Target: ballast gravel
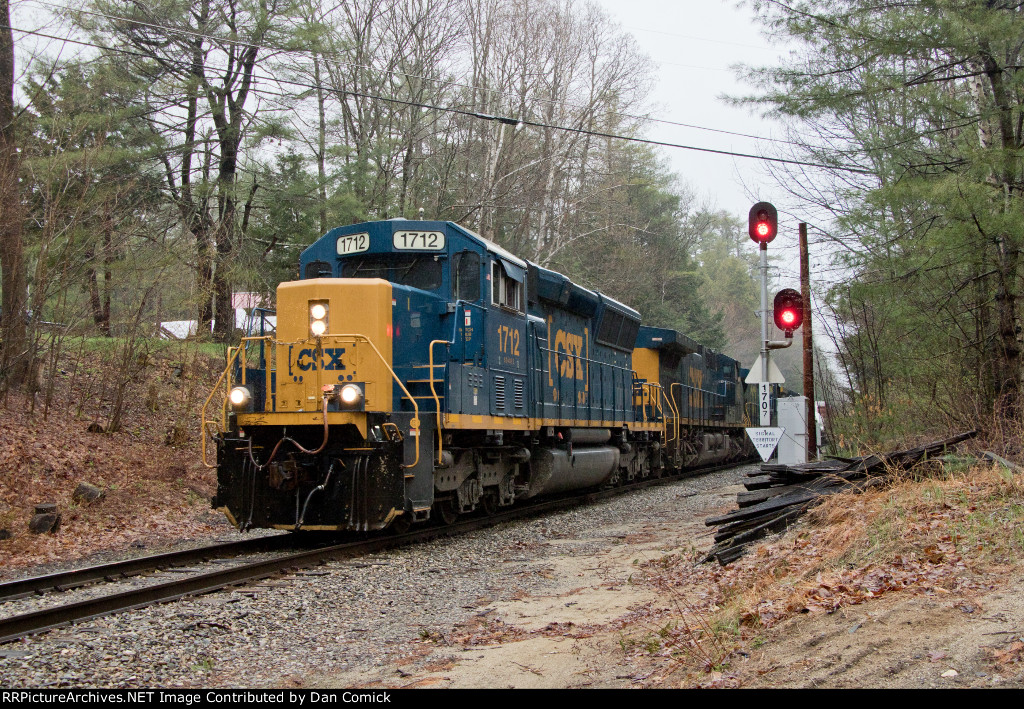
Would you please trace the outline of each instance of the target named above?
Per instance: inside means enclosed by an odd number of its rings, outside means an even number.
[[[592,555],[612,544],[624,544],[632,527],[639,530],[654,517],[667,521],[702,518],[724,508],[750,466],[700,476],[616,497],[611,500],[542,517],[324,565],[241,587],[97,619],[0,646],[0,686],[7,688],[79,687],[100,688],[280,687],[302,685],[309,676],[378,674],[418,640],[443,636],[454,627],[488,611],[488,604],[547,593],[560,581],[535,571],[538,563],[559,554]],[[19,614],[47,604],[44,597],[0,605],[0,616]],[[710,547],[710,531],[702,539],[678,540],[699,548]]]

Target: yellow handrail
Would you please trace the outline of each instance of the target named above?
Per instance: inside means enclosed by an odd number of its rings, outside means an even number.
[[[367,343],[392,375],[395,381],[412,403],[414,410],[414,415],[410,422],[410,426],[417,441],[415,449],[415,457],[412,464],[401,466],[405,468],[412,468],[418,465],[420,454],[420,423],[418,406],[415,400],[390,365],[370,339],[364,335],[358,334],[340,334],[326,336],[336,340],[346,338]],[[204,466],[208,468],[217,468],[215,464],[208,464],[206,451],[207,423],[218,423],[206,420],[206,410],[221,382],[230,372],[232,365],[247,341],[266,340],[273,343],[272,336],[242,337],[243,346],[236,348],[229,348],[227,365],[215,384],[210,394],[205,401],[201,410],[202,431],[201,454]],[[221,414],[220,431],[226,430],[226,408],[227,402],[226,397]],[[268,385],[265,399],[269,401],[271,394],[269,384],[269,360],[268,363]],[[230,391],[230,375],[226,382],[226,392]],[[323,337],[314,339],[322,341]]]
[[[415,400],[387,361],[380,352],[375,345],[367,336],[359,334],[341,334],[326,336],[334,339],[349,338],[367,343],[373,350],[383,364],[391,374],[394,380],[402,390],[411,402],[414,408],[414,417],[410,422],[410,426],[417,441],[415,449],[416,453],[413,464],[401,466],[406,469],[415,467],[418,465],[420,454],[420,423],[418,406]]]
[[[438,465],[442,465],[442,448],[443,444],[441,412],[440,401],[434,386],[434,362],[433,349],[434,345],[442,343],[448,345],[453,343],[445,340],[433,340],[429,346],[429,385],[435,402],[438,440]]]
[[[657,392],[663,389],[660,384],[651,382],[644,385],[650,390],[648,395],[651,407],[652,416],[660,416],[662,420],[662,426],[663,440],[667,435],[667,423],[664,416],[664,410],[661,403],[661,397]]]
[[[675,432],[676,439],[679,439],[680,435],[681,417],[681,407],[680,410],[680,415],[676,417]],[[677,382],[673,382],[670,386],[669,392],[671,397],[674,403],[674,391],[675,387],[679,387],[682,389],[681,383]],[[682,403],[682,399],[680,399],[680,404]]]
[[[679,413],[671,396],[666,394],[664,388],[661,389],[662,398],[667,402],[669,408],[673,415],[673,438],[668,438],[666,429],[666,443],[678,439],[678,433],[676,428],[678,424]]]
[[[201,409],[201,456],[204,466],[208,468],[217,468],[215,464],[210,465],[207,461],[206,449],[207,427],[209,423],[217,424],[217,421],[208,421],[206,417],[206,410],[214,395],[217,391],[221,382],[229,372],[233,363],[238,354],[238,348],[228,348],[227,356],[228,356],[227,364],[205,401]],[[222,405],[222,413],[220,425],[220,431],[226,427],[224,410],[226,406]],[[225,386],[230,387],[230,376]]]

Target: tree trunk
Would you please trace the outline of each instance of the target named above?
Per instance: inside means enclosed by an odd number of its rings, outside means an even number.
[[[999,379],[996,383],[997,409],[1006,419],[1016,419],[1020,412],[1021,362],[1021,350],[1017,338],[1016,293],[1018,282],[1019,245],[1011,234],[1006,231],[996,234],[998,281],[996,300],[999,339],[998,352]],[[1018,179],[1018,159],[1019,143],[1014,118],[1015,107],[1004,84],[1004,70],[996,60],[987,40],[982,40],[980,44],[985,74],[989,80],[996,109],[1004,163],[998,177],[1004,192],[1004,211],[1010,213],[1014,188]]]
[[[19,385],[25,381],[30,362],[25,315],[27,292],[24,255],[22,239],[22,214],[18,175],[20,161],[14,134],[14,103],[13,99],[14,79],[14,43],[10,20],[9,0],[0,0],[4,27],[0,32],[0,262],[2,297],[0,304],[0,335],[2,342],[0,353],[0,386]]]
[[[326,159],[326,117],[325,98],[321,76],[319,56],[314,52],[314,59],[315,81],[317,88],[318,122],[317,164],[318,176],[318,189],[320,201],[319,210],[319,227],[321,236],[328,231],[327,220],[327,184],[325,163]]]

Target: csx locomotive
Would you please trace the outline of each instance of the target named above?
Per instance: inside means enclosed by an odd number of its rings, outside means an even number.
[[[575,489],[596,487],[737,458],[749,450],[742,430],[747,402],[739,363],[673,330],[643,326],[638,312],[608,296],[584,288],[560,274],[524,260],[456,223],[395,219],[335,228],[301,253],[301,279],[277,286],[276,321],[260,311],[239,348],[230,350],[221,416],[203,425],[215,424],[218,488],[214,502],[238,528],[265,527],[294,530],[375,530],[438,518],[447,523],[478,508],[489,513],[522,499]]]

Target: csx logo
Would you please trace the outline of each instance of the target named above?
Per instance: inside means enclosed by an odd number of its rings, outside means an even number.
[[[557,330],[554,339],[555,349],[559,356],[559,373],[561,377],[566,378],[584,380],[583,364],[581,359],[583,347],[583,336],[566,332],[562,330]]]
[[[692,388],[689,394],[689,403],[691,407],[698,408],[703,406],[703,399],[702,386],[704,373],[703,369],[695,367],[689,367],[689,380]]]
[[[343,370],[346,368],[342,360],[342,356],[345,352],[345,348],[324,348],[322,351],[322,357],[319,363],[319,369],[326,371],[331,370]],[[299,351],[296,361],[296,366],[299,370],[306,371],[316,371],[318,368],[318,363],[316,357],[317,350],[313,348],[306,348]]]

